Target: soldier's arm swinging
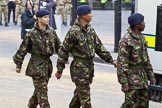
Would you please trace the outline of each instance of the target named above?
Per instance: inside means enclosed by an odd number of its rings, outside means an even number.
[[[66,36],[64,41],[63,42],[63,43],[60,48],[58,54],[57,67],[57,71],[55,75],[57,79],[60,79],[61,77],[61,75],[65,67],[65,64],[68,64],[69,62],[68,63],[69,51],[70,53],[73,45],[73,38],[72,40],[73,33],[69,32],[68,33]]]
[[[27,34],[21,44],[18,50],[14,56],[13,57],[14,62],[16,65],[16,72],[19,73],[20,73],[21,67],[25,56],[29,50],[31,45],[30,37],[28,33]]]
[[[119,53],[117,61],[118,61],[118,66],[117,70],[118,82],[122,85],[122,89],[121,87],[122,91],[125,89],[128,89],[129,85],[128,87],[128,78],[127,80],[128,74],[128,63],[129,59],[128,61],[129,57],[129,51],[127,47],[126,48],[126,44],[122,43],[121,43],[119,47],[120,47],[119,50],[119,52],[117,53]]]

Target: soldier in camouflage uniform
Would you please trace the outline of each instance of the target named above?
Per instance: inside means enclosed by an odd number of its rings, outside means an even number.
[[[55,53],[57,53],[60,46],[60,41],[55,32],[54,29],[49,26],[48,27],[49,19],[49,12],[45,10],[39,10],[36,15],[38,19],[33,29],[27,33],[19,49],[15,55],[14,54],[13,59],[16,65],[16,72],[19,73],[20,73],[22,64],[25,56],[28,53],[32,54],[26,70],[26,75],[32,77],[34,86],[35,89],[33,94],[29,101],[28,107],[31,108],[37,108],[38,103],[40,106],[40,108],[50,108],[50,106],[48,100],[48,95],[47,93],[48,89],[47,87],[50,76],[51,78],[52,70],[52,63],[50,59],[50,55],[51,56]]]
[[[2,24],[2,15],[4,15],[4,22],[5,22],[5,26],[8,26],[8,5],[7,5],[8,4],[8,0],[0,0],[0,25],[4,25]],[[4,13],[2,14],[2,13]]]
[[[74,92],[74,96],[71,101],[69,108],[81,108],[79,107],[86,108],[92,108],[91,104],[90,93],[90,85],[92,81],[94,74],[94,66],[93,59],[96,53],[103,59],[107,62],[111,63],[115,65],[116,65],[116,63],[113,59],[110,53],[106,49],[99,38],[98,37],[95,31],[89,24],[92,18],[91,9],[88,5],[82,5],[77,8],[77,13],[79,17],[76,21],[74,25],[71,27],[66,36],[62,46],[61,46],[58,54],[59,56],[57,63],[57,69],[58,69],[55,75],[59,80],[61,76],[64,68],[65,68],[65,63],[69,63],[68,62],[69,53],[71,53],[73,57],[73,60],[70,67],[71,78],[72,80],[75,84],[76,88]]]
[[[150,62],[147,50],[147,44],[141,32],[144,30],[145,26],[144,20],[144,16],[138,13],[135,13],[128,17],[128,21],[130,25],[130,27],[124,37],[120,40],[119,45],[118,62],[118,66],[117,70],[118,80],[122,87],[121,86],[121,90],[125,93],[125,101],[122,105],[121,108],[148,108],[149,106],[148,84],[148,81],[149,79],[151,84],[155,84],[155,77],[153,71],[152,66],[150,63]]]
[[[64,12],[65,4],[65,0],[56,0],[56,5],[57,3],[56,8],[56,13],[57,15],[61,15],[62,24],[64,24],[64,17],[65,19]]]
[[[26,3],[27,0],[15,0],[16,6],[15,20],[14,24],[15,22],[15,25],[17,25],[19,16],[20,15],[24,12]]]
[[[39,8],[39,0],[33,0],[34,6],[34,11],[37,12]]]
[[[71,18],[71,9],[72,7],[71,0],[65,0],[64,14],[64,20],[63,18],[64,22],[63,20],[65,26],[67,26],[67,23],[68,15],[70,15],[70,20]]]

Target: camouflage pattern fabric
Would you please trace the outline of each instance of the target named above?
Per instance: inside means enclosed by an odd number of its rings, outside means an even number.
[[[118,80],[122,87],[129,87],[130,93],[131,95],[131,91],[141,89],[141,90],[149,88],[148,87],[148,80],[152,79],[150,78],[155,78],[153,71],[152,66],[150,63],[150,61],[148,56],[147,47],[146,49],[147,44],[142,35],[137,35],[132,33],[131,29],[129,27],[128,31],[124,37],[120,40],[119,45],[118,62],[118,66],[117,70]],[[139,108],[137,107],[125,107],[128,108]],[[129,96],[129,92],[125,94]],[[146,100],[149,98],[145,98]],[[128,101],[128,99],[125,100]],[[138,96],[141,98],[139,95]],[[130,99],[129,102],[131,101]]]
[[[70,29],[67,34],[63,42],[63,44],[60,48],[58,53],[59,57],[57,61],[57,68],[59,73],[63,73],[62,72],[65,67],[65,62],[68,61],[69,53],[71,53],[73,57],[73,60],[70,67],[71,78],[72,80],[76,85],[77,92],[77,96],[73,98],[71,104],[76,104],[76,101],[73,102],[78,95],[78,97],[82,107],[86,106],[88,106],[84,108],[91,108],[90,105],[90,101],[89,86],[92,81],[93,77],[94,69],[93,59],[95,55],[95,53],[99,55],[101,58],[107,62],[112,62],[113,60],[111,54],[110,56],[110,52],[108,52],[98,37],[94,29],[89,25],[88,24],[86,28],[83,28],[77,19],[75,23]]]
[[[70,16],[70,20],[71,18],[71,11],[72,7],[71,0],[65,0],[64,13],[64,22],[67,22],[68,16],[69,14]]]
[[[15,11],[16,9],[15,14],[15,21],[18,22],[19,16],[20,15],[25,11],[26,0],[15,0],[16,4],[16,8]]]
[[[125,93],[125,101],[122,105],[121,108],[149,108],[149,98],[148,89],[144,88],[146,89],[142,89],[134,90],[133,89]]]
[[[13,59],[16,64],[18,68],[21,68],[21,66],[23,62],[24,58],[27,53],[30,53],[31,55],[31,57],[26,70],[26,75],[33,77],[32,76],[46,77],[50,77],[52,73],[52,63],[50,59],[50,55],[51,56],[55,53],[57,53],[61,43],[54,30],[54,29],[48,26],[47,25],[47,29],[44,31],[40,30],[38,27],[37,23],[36,23],[33,29],[29,32],[28,32],[20,46],[19,50],[17,52],[13,57]]]
[[[7,7],[8,0],[0,0],[0,22],[2,25],[3,14],[4,16],[4,22],[7,23],[8,23],[8,5]]]
[[[29,108],[37,108],[35,107],[38,103],[40,106],[40,108],[50,108],[49,106],[47,92],[47,87],[48,81],[51,76],[52,72],[52,63],[50,59],[50,55],[51,56],[55,53],[57,53],[60,46],[60,41],[55,32],[54,29],[48,26],[47,25],[47,29],[44,31],[39,29],[37,22],[34,27],[31,31],[27,33],[22,43],[21,44],[19,49],[13,57],[13,59],[18,68],[21,68],[24,58],[27,53],[31,53],[31,57],[26,70],[26,74],[27,76],[31,76],[33,78],[33,82],[35,89],[35,90],[32,97],[31,98],[29,103],[29,107],[31,105]]]
[[[40,108],[50,108],[50,106],[48,100],[48,95],[47,93],[48,89],[47,87],[49,79],[45,78],[38,77],[34,77],[33,80],[34,87],[35,89],[33,94],[29,101],[28,106],[30,108],[37,108],[38,102],[40,106]]]
[[[76,83],[76,88],[74,92],[74,95],[70,103],[69,108],[80,108],[82,105],[82,108],[91,108],[90,97],[90,87],[88,83],[86,85],[85,81],[78,81],[80,82]]]

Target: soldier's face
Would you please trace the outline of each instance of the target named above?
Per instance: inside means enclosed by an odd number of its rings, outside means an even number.
[[[92,15],[93,17],[92,13],[89,13],[85,15],[82,17],[86,20],[84,21],[90,22],[92,19]]]
[[[45,15],[47,16],[40,17],[39,22],[43,25],[48,25],[49,23],[49,15]]]
[[[144,21],[142,22],[138,25],[136,26],[138,27],[139,31],[144,31],[145,26],[145,22]]]

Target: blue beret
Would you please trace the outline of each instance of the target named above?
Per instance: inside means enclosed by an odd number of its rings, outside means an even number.
[[[77,15],[80,15],[78,16],[83,15],[90,13],[91,11],[91,9],[89,5],[82,5],[78,6],[76,11]]]
[[[41,17],[47,15],[49,15],[49,12],[47,10],[41,9],[42,10],[38,10],[37,14],[36,12],[36,17]]]
[[[128,17],[128,23],[132,26],[133,25],[137,25],[141,23],[143,20],[144,22],[144,16],[142,14],[138,13],[135,13],[131,15]]]

